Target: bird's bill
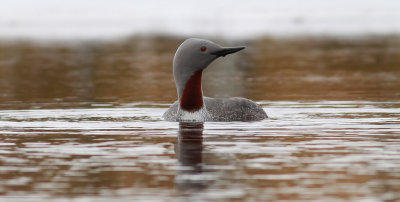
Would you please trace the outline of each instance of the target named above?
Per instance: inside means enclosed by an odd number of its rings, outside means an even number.
[[[229,54],[231,54],[239,51],[244,49],[246,47],[230,47],[226,48],[222,48],[222,50],[217,51],[211,54],[218,56],[216,57],[221,57],[221,56],[223,57]]]

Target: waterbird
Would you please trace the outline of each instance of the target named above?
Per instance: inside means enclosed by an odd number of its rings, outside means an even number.
[[[267,114],[260,105],[248,99],[239,97],[225,98],[217,98],[203,97],[202,87],[201,82],[203,70],[216,59],[240,51],[246,47],[223,47],[209,40],[194,38],[188,38],[178,47],[173,60],[173,73],[178,95],[178,100],[172,104],[168,110],[163,114],[163,118],[168,121],[189,122],[195,122],[218,121],[224,122],[239,121],[259,121],[268,118]]]

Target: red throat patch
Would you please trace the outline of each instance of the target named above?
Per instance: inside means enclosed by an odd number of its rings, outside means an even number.
[[[180,102],[180,107],[185,110],[188,111],[196,111],[200,109],[203,105],[203,101],[201,85],[202,71],[203,70],[198,70],[193,74],[187,82],[184,89]]]

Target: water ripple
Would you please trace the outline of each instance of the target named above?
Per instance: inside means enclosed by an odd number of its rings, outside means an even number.
[[[400,117],[399,102],[331,101],[327,102],[265,102],[261,103],[271,118],[265,121],[245,123],[241,122],[196,124],[188,125],[164,121],[160,118],[167,106],[152,106],[136,103],[118,108],[72,109],[0,110],[0,199],[11,201],[54,199],[60,201],[67,200],[71,197],[81,200],[100,201],[117,196],[122,200],[251,200],[336,200],[375,201],[400,199]]]

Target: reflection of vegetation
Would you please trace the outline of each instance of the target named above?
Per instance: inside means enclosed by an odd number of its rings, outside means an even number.
[[[21,103],[53,103],[55,107],[62,107],[59,103],[67,103],[66,108],[72,103],[84,104],[94,102],[127,102],[140,101],[171,102],[177,98],[172,76],[172,59],[175,51],[183,39],[171,37],[151,36],[153,37],[135,37],[115,42],[55,43],[7,42],[0,43],[0,104]],[[367,37],[354,39],[311,38],[293,39],[276,39],[264,38],[248,42],[249,49],[238,55],[239,60],[234,60],[241,71],[236,81],[234,75],[229,75],[229,82],[236,82],[246,87],[237,94],[258,100],[366,99],[370,100],[399,99],[400,80],[400,39],[396,37]],[[224,80],[223,76],[217,80]],[[213,95],[219,95],[217,91]],[[23,104],[22,107],[30,107]]]
[[[78,103],[120,101],[144,101],[149,100],[156,101],[172,99],[167,97],[175,97],[175,90],[171,71],[171,67],[174,51],[179,44],[181,40],[171,38],[159,37],[153,37],[147,38],[138,37],[116,42],[101,42],[73,43],[39,44],[24,42],[6,43],[0,44],[0,95],[0,101],[5,102],[15,101],[34,102],[73,102]]]
[[[326,38],[277,40],[265,39],[254,42],[258,52],[266,53],[262,55],[253,55],[262,63],[268,63],[270,67],[276,68],[295,69],[305,69],[320,70],[324,71],[328,69],[345,69],[343,70],[355,69],[367,71],[397,70],[400,63],[400,38],[381,37],[377,38],[349,39],[334,39]]]
[[[277,40],[265,38],[252,43],[256,50],[250,54],[252,65],[256,67],[251,78],[263,77],[250,84],[258,92],[254,92],[256,99],[269,99],[282,100],[293,99],[297,100],[308,99],[316,100],[327,99],[341,100],[346,99],[363,99],[374,100],[399,99],[400,80],[400,38],[396,37],[364,37],[366,38],[348,39],[316,38]]]

